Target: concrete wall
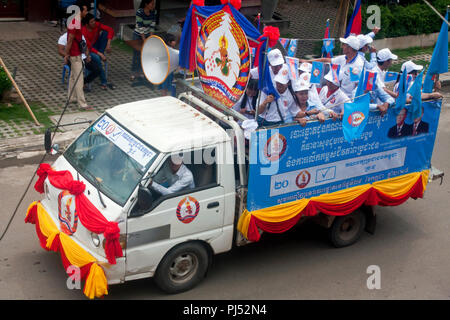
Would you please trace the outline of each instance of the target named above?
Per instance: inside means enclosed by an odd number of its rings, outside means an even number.
[[[375,40],[373,44],[375,48],[380,49],[384,48],[395,49],[403,49],[413,47],[427,47],[434,46],[437,40],[439,33],[434,33],[432,34],[414,35],[401,37],[380,39],[379,40]]]

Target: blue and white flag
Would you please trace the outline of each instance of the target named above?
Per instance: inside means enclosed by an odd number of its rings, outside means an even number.
[[[357,82],[359,81],[362,70],[360,68],[356,67],[351,67],[349,68],[350,74],[350,81],[353,82]]]
[[[345,140],[349,142],[360,137],[367,123],[369,117],[370,95],[366,94],[356,99],[351,103],[344,103],[344,113],[342,122],[343,132]]]
[[[386,71],[384,82],[387,83],[396,81],[398,77],[399,73],[390,71],[388,71],[387,73]]]
[[[287,55],[291,57],[295,57],[296,52],[297,50],[298,40],[296,39],[291,39],[287,50]]]
[[[324,70],[324,66],[322,62],[318,62],[314,61],[312,63],[312,67],[311,74],[310,83],[315,84],[320,84],[323,74]]]
[[[334,39],[323,39],[322,53],[322,57],[332,58],[333,56],[334,43]]]

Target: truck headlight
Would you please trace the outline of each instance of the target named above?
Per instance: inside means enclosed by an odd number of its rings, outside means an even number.
[[[99,247],[100,245],[100,239],[98,235],[99,234],[93,233],[91,233],[91,237],[92,243],[93,243],[95,247]]]

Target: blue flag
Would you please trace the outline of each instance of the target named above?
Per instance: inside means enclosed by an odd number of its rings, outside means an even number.
[[[412,101],[409,107],[409,111],[408,113],[410,121],[412,122],[417,118],[421,116],[422,109],[422,105],[421,90],[422,88],[423,70],[416,78],[414,82],[408,92],[412,97]]]
[[[322,62],[318,62],[314,61],[312,63],[312,67],[311,74],[310,83],[315,84],[320,84],[320,82],[322,78],[324,70],[324,66]]]
[[[276,89],[273,84],[270,72],[270,67],[269,62],[267,58],[265,60],[264,57],[265,51],[268,46],[268,40],[265,36],[260,39],[263,43],[259,53],[259,58],[260,64],[258,67],[259,76],[258,85],[259,90],[263,91],[267,95],[273,95],[277,99],[280,97]],[[266,61],[264,65],[264,60]]]
[[[356,99],[351,103],[344,103],[344,113],[342,122],[343,132],[345,140],[349,142],[360,137],[367,123],[369,117],[370,95],[366,94]]]
[[[397,115],[401,109],[402,110],[406,105],[407,84],[407,75],[405,70],[404,72],[402,72],[400,77],[398,89],[398,97],[396,98],[395,105],[395,109]]]
[[[326,57],[331,58],[333,57],[334,39],[323,39],[322,56],[322,57]]]
[[[432,93],[434,83],[432,79],[433,75],[438,74],[444,73],[448,72],[448,24],[444,21],[442,24],[438,39],[434,49],[423,87],[423,93]],[[445,18],[448,22],[448,10],[447,10]]]
[[[365,75],[364,68],[359,75],[358,82],[359,80],[358,85],[354,97],[358,97],[364,94],[365,89],[364,84],[365,86],[365,80],[364,82]]]
[[[361,72],[361,70],[357,67],[351,67],[349,68],[350,72],[350,81],[353,82],[358,82],[360,78]]]
[[[389,82],[393,82],[397,80],[399,73],[390,71],[388,71],[387,73],[386,71],[384,82],[389,83]]]
[[[297,51],[298,41],[297,39],[291,39],[289,43],[289,45],[287,51],[287,55],[290,57],[295,57],[296,51]]]

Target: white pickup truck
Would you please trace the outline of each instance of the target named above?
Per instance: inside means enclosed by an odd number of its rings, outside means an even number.
[[[85,195],[107,220],[119,222],[121,244],[124,256],[117,259],[117,264],[109,264],[105,257],[104,236],[89,232],[80,222],[71,238],[101,263],[109,285],[154,276],[157,283],[165,292],[173,293],[190,289],[204,277],[213,255],[230,250],[236,240],[241,244],[247,242],[236,230],[237,219],[244,209],[244,193],[246,182],[245,149],[243,131],[234,119],[189,94],[182,94],[180,98],[189,102],[193,107],[176,98],[164,97],[120,105],[108,110],[76,139],[52,165],[53,170],[71,172],[72,176],[86,185]],[[184,164],[192,174],[195,186],[178,192],[162,195],[148,185],[154,180],[163,185],[172,156],[179,156],[182,152]],[[61,191],[45,181],[45,198],[40,202],[58,226],[58,196]]]
[[[44,183],[45,196],[41,203],[59,229],[72,228],[70,238],[93,257],[104,271],[108,284],[118,284],[127,281],[154,276],[157,285],[166,292],[173,293],[184,291],[193,287],[204,278],[214,255],[228,251],[235,245],[243,245],[250,242],[237,230],[238,220],[246,209],[248,165],[248,146],[242,129],[235,118],[240,118],[231,111],[224,112],[189,93],[182,93],[179,98],[165,97],[119,105],[108,110],[78,137],[52,165],[54,171],[69,171],[73,177],[85,184],[84,195],[108,221],[118,222],[123,257],[119,257],[114,264],[110,264],[105,254],[105,239],[103,235],[89,231],[81,222],[74,226],[74,217],[69,214],[61,224],[62,207],[61,202],[62,192],[46,179]],[[331,242],[338,247],[352,244],[358,239],[364,229],[373,233],[376,219],[370,207],[365,207],[350,214],[337,217],[320,213],[313,217],[320,225],[329,228]],[[173,171],[170,165],[183,160],[183,171],[190,179],[183,189],[171,190]],[[164,192],[155,191],[153,183],[160,185]],[[435,178],[441,176],[432,171],[429,176]]]

